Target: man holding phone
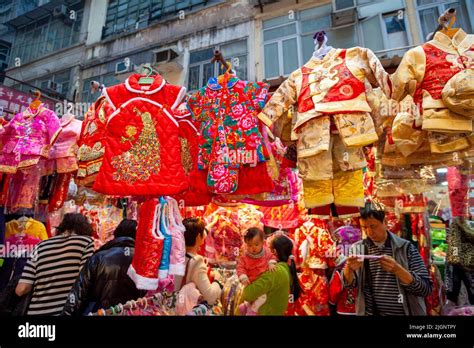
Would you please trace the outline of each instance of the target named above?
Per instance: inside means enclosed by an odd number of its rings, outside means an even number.
[[[344,268],[344,284],[348,287],[357,287],[356,311],[357,315],[426,315],[426,309],[424,298],[431,293],[432,285],[428,272],[418,251],[413,244],[388,231],[384,223],[385,212],[367,206],[361,210],[360,224],[362,231],[366,233],[367,238],[355,244],[352,248]]]

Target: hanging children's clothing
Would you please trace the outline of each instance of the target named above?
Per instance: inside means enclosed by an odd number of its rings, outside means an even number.
[[[3,127],[0,128],[0,143],[3,145],[0,154],[0,172],[9,173],[14,173],[19,169],[30,167],[36,165],[42,157],[47,158],[50,150],[61,131],[60,122],[55,113],[41,104],[37,110],[28,109],[15,115],[13,119]]]
[[[298,165],[303,181],[305,205],[309,208],[334,203],[345,206],[364,206],[361,168],[366,165],[361,146],[370,144],[378,139],[370,113],[371,109],[367,102],[365,80],[369,80],[374,85],[379,85],[385,94],[390,95],[390,79],[375,54],[369,49],[356,47],[348,49],[331,49],[323,59],[313,57],[301,68],[293,72],[274,94],[258,117],[269,127],[287,112],[292,105],[297,104],[296,120],[293,129],[297,136]]]
[[[49,239],[44,224],[38,221],[31,218],[28,218],[25,222],[21,222],[18,220],[12,220],[6,223],[6,227],[5,238],[7,239],[21,232],[23,232],[28,235],[32,237],[44,240]]]
[[[102,164],[103,156],[105,152],[105,145],[104,141],[106,129],[107,120],[110,114],[114,111],[104,96],[101,96],[89,109],[85,115],[78,144],[79,147],[77,156],[79,169],[77,175],[78,183],[82,185],[90,185],[94,182]]]
[[[181,144],[181,160],[189,185],[188,189],[184,193],[173,196],[176,200],[185,206],[197,206],[206,205],[211,202],[211,194],[207,186],[207,171],[199,169],[198,164],[199,144],[200,136],[197,123],[193,119],[184,102],[174,111],[174,116],[179,125],[179,140]]]
[[[45,161],[41,161],[38,166],[31,167],[18,170],[17,172],[11,175],[5,205],[12,213],[20,209],[33,209],[37,200],[41,178],[41,168]]]
[[[79,139],[82,126],[82,121],[76,119],[74,115],[70,114],[65,114],[61,119],[61,128],[62,130],[57,140],[50,150],[48,162],[53,162],[53,168],[59,173],[68,173],[78,171],[77,156],[78,147],[77,143]]]
[[[225,80],[221,85],[216,78],[211,78],[206,85],[188,99],[187,104],[194,118],[199,124],[199,129],[202,136],[200,147],[198,163],[200,169],[208,171],[207,183],[211,192],[221,194],[253,194],[271,191],[273,187],[265,164],[269,157],[268,152],[264,144],[260,125],[256,115],[262,108],[266,100],[268,92],[268,85],[261,83],[252,83],[241,80],[234,76]]]
[[[432,153],[446,153],[463,150],[471,147],[471,141],[469,136],[472,132],[472,113],[461,114],[456,112],[463,111],[456,108],[452,110],[448,107],[454,103],[445,98],[454,97],[457,93],[447,93],[443,100],[443,89],[451,79],[466,70],[472,68],[472,55],[474,51],[474,35],[468,35],[460,28],[452,38],[440,31],[435,34],[433,40],[409,50],[404,56],[397,70],[392,77],[393,85],[393,92],[392,99],[401,100],[408,94],[412,95],[416,104],[421,105],[420,109],[422,116],[422,129],[430,132],[428,136]]]
[[[155,75],[152,85],[139,85],[140,74],[134,74],[127,79],[125,83],[104,89],[103,92],[114,111],[109,117],[107,121],[105,141],[105,152],[102,165],[93,187],[95,191],[106,194],[119,196],[140,195],[171,195],[181,193],[189,187],[181,161],[181,145],[179,139],[179,125],[172,115],[173,110],[177,108],[185,94],[185,88],[168,84],[161,76]]]
[[[158,275],[163,249],[164,237],[160,230],[160,224],[161,206],[158,199],[150,199],[141,205],[139,211],[137,231],[134,257],[127,273],[135,283],[137,289],[150,290],[155,290],[158,286]]]
[[[185,267],[186,261],[185,257],[186,251],[186,247],[184,235],[185,230],[180,213],[179,208],[177,201],[173,199],[168,199],[169,209],[169,214],[171,235],[172,239],[169,269],[169,274],[177,276],[184,276],[185,272]]]

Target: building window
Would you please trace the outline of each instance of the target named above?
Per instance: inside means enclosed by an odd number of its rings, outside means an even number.
[[[55,18],[49,16],[34,22],[26,26],[17,29],[10,60],[10,64],[15,63],[14,59],[19,58],[22,63],[28,62],[35,59],[63,48],[65,48],[80,42],[80,31],[83,14],[83,9],[76,10],[76,19],[73,21]],[[74,6],[69,9],[75,9]]]
[[[456,20],[454,27],[462,28],[465,32],[469,33],[472,31],[471,22],[474,18],[469,12],[467,8],[466,0],[437,0],[439,1],[431,0],[417,0],[417,6],[418,18],[421,30],[422,41],[426,41],[428,34],[434,31],[438,25],[438,18],[447,8],[455,8],[457,13],[456,16]]]
[[[104,29],[103,38],[114,34],[147,27],[150,22],[157,21],[167,16],[175,16],[179,11],[184,10],[188,11],[214,3],[221,2],[216,0],[213,1],[197,0],[110,0],[108,6],[106,19],[106,23]]]
[[[369,48],[375,52],[379,52],[378,56],[388,58],[395,55],[402,56],[406,50],[409,43],[406,27],[406,14],[397,12],[385,13],[381,13],[364,19],[359,22],[360,30],[365,47]]]
[[[355,26],[355,24],[351,23],[337,27],[333,27],[331,21],[331,14],[334,6],[330,4],[309,9],[295,13],[293,17],[285,16],[274,18],[263,22],[264,54],[264,63],[265,79],[274,78],[280,76],[286,76],[310,59],[314,50],[314,42],[313,37],[314,33],[321,30],[325,31],[328,37],[328,45],[344,48],[352,47],[358,44],[357,32]],[[342,7],[350,3],[337,2]]]
[[[197,51],[190,52],[190,59],[188,77],[188,91],[194,91],[207,84],[209,78],[223,74],[223,69],[218,62],[212,63],[210,61],[213,56],[215,50],[219,49],[226,60],[231,62],[232,68],[240,79],[247,80],[248,76],[248,57],[247,40],[245,39],[229,43],[221,44],[221,45]]]
[[[265,78],[276,77],[289,74],[296,69],[300,64],[298,29],[296,13],[293,18],[286,16],[279,17],[264,21],[263,26]]]
[[[44,90],[49,91],[53,91],[61,95],[66,97],[70,90],[70,81],[71,69],[68,69],[51,75],[45,76],[40,79],[36,80],[33,84],[38,87]]]

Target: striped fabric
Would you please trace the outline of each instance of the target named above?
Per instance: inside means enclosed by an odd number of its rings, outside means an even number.
[[[405,315],[403,304],[404,299],[399,290],[396,276],[392,273],[384,271],[381,267],[379,260],[368,260],[371,274],[372,281],[372,285],[366,284],[364,288],[367,315],[374,315],[376,310],[379,315]],[[430,289],[430,280],[428,272],[419,253],[414,245],[410,244],[407,250],[408,256],[408,269],[415,280],[408,286],[404,286],[405,291],[412,294],[424,297],[429,295]],[[378,246],[369,240],[368,247],[368,255],[384,255],[393,256],[392,249],[389,237],[384,245]],[[369,282],[369,277],[365,276],[366,281]]]
[[[76,279],[80,270],[87,260],[94,253],[92,237],[75,235],[59,235],[39,243],[33,250],[31,257],[28,261],[24,269],[20,282],[33,285],[33,294],[28,311],[27,315],[59,315],[63,308],[70,290]]]

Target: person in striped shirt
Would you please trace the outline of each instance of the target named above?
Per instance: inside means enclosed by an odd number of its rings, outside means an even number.
[[[32,292],[32,296],[28,309],[27,315],[57,315],[61,314],[69,293],[81,269],[87,260],[93,253],[92,227],[85,216],[75,213],[64,214],[62,222],[56,229],[57,235],[36,245],[24,269],[16,289],[16,294],[21,297]]]
[[[388,231],[384,223],[384,212],[368,206],[361,210],[360,225],[367,238],[353,245],[344,269],[344,285],[348,287],[357,287],[356,311],[357,315],[426,315],[425,297],[432,292],[432,284],[429,274],[417,249],[412,243]]]

